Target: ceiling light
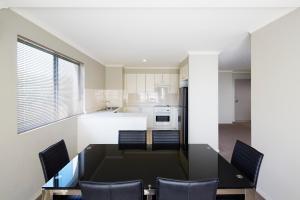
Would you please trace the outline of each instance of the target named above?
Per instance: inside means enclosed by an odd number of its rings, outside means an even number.
[[[145,63],[147,62],[147,59],[143,59],[142,62]]]

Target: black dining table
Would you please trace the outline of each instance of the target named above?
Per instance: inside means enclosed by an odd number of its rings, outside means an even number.
[[[76,156],[50,180],[42,186],[42,200],[52,200],[54,195],[80,195],[79,181],[109,182],[135,180],[142,180],[144,184],[144,193],[150,200],[152,195],[155,195],[156,185],[156,177],[184,180],[200,180],[214,178],[219,178],[219,183],[217,193],[219,195],[230,195],[235,194],[240,195],[244,195],[246,200],[254,199],[255,191],[250,181],[246,176],[227,161],[223,157],[207,144],[190,144],[184,148],[178,146],[158,145],[135,146],[129,145],[125,146],[121,146],[117,144],[92,144],[88,146]]]

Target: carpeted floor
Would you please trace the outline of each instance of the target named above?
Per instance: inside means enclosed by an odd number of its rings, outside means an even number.
[[[247,144],[251,145],[251,127],[249,122],[242,123],[226,124],[220,124],[219,127],[219,149],[220,153],[223,157],[229,161],[230,161],[232,153],[236,140],[239,140],[246,143]]]
[[[243,123],[223,124],[219,124],[219,147],[220,153],[224,158],[230,162],[233,150],[236,140],[239,140],[249,145],[251,145],[251,126],[250,122],[243,122]],[[266,200],[262,197],[261,197],[257,192],[255,195],[255,200]]]

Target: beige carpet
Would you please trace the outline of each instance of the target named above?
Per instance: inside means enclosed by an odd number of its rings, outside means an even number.
[[[239,140],[249,145],[251,145],[251,127],[250,122],[240,122],[242,123],[226,124],[219,124],[219,147],[220,153],[224,158],[230,162],[233,150],[236,140]],[[262,198],[258,193],[255,193],[254,198],[256,200],[264,200],[263,196]]]
[[[247,144],[251,145],[251,127],[249,122],[242,123],[226,124],[220,124],[219,127],[219,149],[220,153],[223,157],[229,161],[230,161],[232,153],[236,140],[239,140],[246,143]]]

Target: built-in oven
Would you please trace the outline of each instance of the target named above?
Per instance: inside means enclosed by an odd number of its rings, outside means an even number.
[[[166,127],[166,128],[171,126],[172,124],[171,108],[168,106],[158,106],[154,107],[154,128],[162,128]]]

